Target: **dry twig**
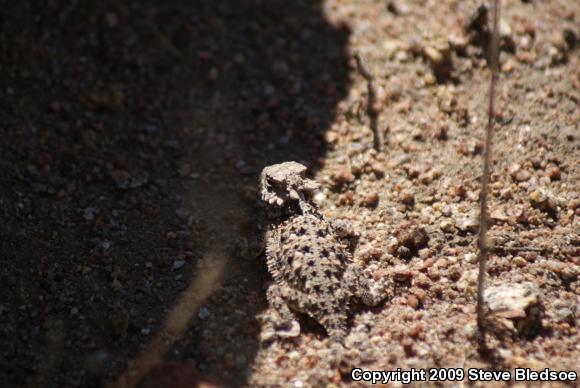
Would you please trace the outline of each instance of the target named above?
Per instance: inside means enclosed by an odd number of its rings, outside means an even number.
[[[169,314],[164,326],[151,342],[147,344],[137,358],[133,360],[128,368],[109,388],[130,388],[134,387],[160,362],[162,358],[169,350],[173,344],[186,328],[195,313],[216,287],[224,266],[226,254],[217,247],[206,254],[205,261],[213,264],[194,278],[189,286],[182,294],[179,301]]]
[[[490,248],[488,249],[494,252],[512,253],[527,252],[535,252],[544,253],[550,250],[546,248],[530,247],[526,246],[522,247],[503,247],[499,246],[497,247]]]
[[[478,243],[480,251],[479,260],[479,268],[477,288],[477,319],[479,350],[482,354],[487,354],[487,347],[485,337],[485,324],[484,301],[486,267],[489,250],[489,246],[487,241],[488,221],[489,221],[487,201],[489,189],[489,180],[492,156],[492,140],[494,113],[494,100],[495,88],[498,76],[498,24],[500,9],[500,0],[494,0],[493,22],[493,26],[489,61],[491,73],[488,106],[488,120],[486,130],[486,135],[483,172],[480,202],[480,227],[478,239]]]
[[[377,108],[377,97],[376,88],[374,80],[374,75],[368,67],[364,58],[359,52],[356,52],[354,56],[358,70],[367,82],[368,97],[367,106],[367,111],[370,121],[370,127],[373,133],[373,146],[376,151],[382,151],[383,143],[383,137],[378,124],[379,112]]]

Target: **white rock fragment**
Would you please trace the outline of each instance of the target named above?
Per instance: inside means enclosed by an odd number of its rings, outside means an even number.
[[[317,191],[313,198],[314,203],[318,206],[323,206],[327,198],[326,197],[325,193],[321,191]]]
[[[453,222],[452,221],[448,219],[445,219],[441,221],[439,226],[442,231],[446,233],[451,233],[455,230],[455,226]]]
[[[490,214],[490,218],[494,221],[505,222],[509,221],[509,218],[502,209],[494,209]]]
[[[472,270],[469,270],[464,272],[459,280],[458,279],[457,285],[458,289],[466,293],[471,294],[476,294],[476,289],[478,272],[477,268]]]
[[[100,241],[99,244],[100,248],[104,251],[107,251],[112,245],[112,243],[111,242],[107,240],[102,240],[104,241]]]
[[[476,263],[478,260],[478,255],[474,253],[468,253],[464,255],[464,260],[469,263]]]
[[[92,221],[95,219],[96,213],[99,211],[95,208],[91,207],[88,207],[84,209],[83,214],[83,218],[87,221]]]
[[[541,328],[544,309],[541,300],[541,294],[537,286],[531,283],[525,283],[521,284],[513,283],[509,283],[491,287],[485,290],[485,300],[489,313],[489,317],[495,320],[509,330],[524,336],[529,336],[538,332]]]
[[[204,319],[208,317],[209,317],[210,314],[208,309],[205,307],[201,307],[199,310],[198,314],[198,318],[200,319]]]
[[[183,260],[175,260],[172,266],[172,270],[177,270],[185,265],[185,261]]]
[[[548,213],[553,213],[557,211],[558,203],[557,199],[552,192],[544,188],[539,188],[530,194],[529,197],[530,204],[535,208]]]
[[[476,232],[479,228],[479,216],[477,212],[473,211],[467,214],[457,215],[455,217],[455,226],[463,232]]]

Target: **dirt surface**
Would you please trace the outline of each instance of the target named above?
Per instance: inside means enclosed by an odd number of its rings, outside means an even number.
[[[475,351],[475,281],[477,274],[478,203],[489,74],[486,59],[488,34],[476,1],[284,1],[278,0],[127,2],[29,1],[1,1],[0,32],[0,126],[3,137],[0,147],[0,379],[5,387],[91,387],[114,381],[156,335],[191,279],[212,264],[207,250],[222,246],[229,253],[219,286],[198,311],[144,386],[186,386],[209,381],[228,386],[320,386],[349,384],[352,367],[381,370],[440,367],[493,367]],[[490,199],[492,254],[488,269],[490,285],[531,284],[538,290],[539,317],[520,330],[491,331],[488,337],[497,368],[579,370],[580,349],[579,120],[580,81],[577,43],[580,5],[572,1],[502,1],[502,44]],[[345,342],[346,354],[339,363],[332,362],[329,339],[314,322],[302,321],[302,335],[292,340],[261,344],[257,315],[266,311],[265,288],[269,280],[260,246],[265,220],[255,201],[259,173],[265,165],[292,159],[306,164],[323,189],[315,198],[326,217],[352,221],[361,234],[355,257],[371,278],[392,277],[395,297],[380,307],[355,310]],[[383,152],[375,152],[366,112],[367,87],[352,57],[359,51],[376,77],[379,127],[385,137]]]

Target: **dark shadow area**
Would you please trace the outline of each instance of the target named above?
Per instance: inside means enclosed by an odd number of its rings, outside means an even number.
[[[237,386],[246,382],[259,346],[256,316],[266,305],[263,284],[268,277],[263,261],[250,248],[260,236],[260,218],[254,199],[259,174],[264,165],[293,159],[307,164],[313,174],[326,154],[324,134],[334,119],[336,106],[348,90],[347,30],[330,24],[324,17],[320,1],[245,0],[169,1],[45,1],[0,1],[0,211],[0,379],[4,387],[41,386],[46,387],[97,386],[116,377],[156,331],[195,271],[204,271],[203,253],[213,244],[233,246],[222,284],[201,310],[166,359],[190,362],[200,374]]]

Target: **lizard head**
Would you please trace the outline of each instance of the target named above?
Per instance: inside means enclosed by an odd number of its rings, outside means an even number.
[[[292,203],[296,203],[305,200],[319,187],[318,183],[305,177],[307,167],[301,164],[296,162],[286,162],[265,167],[262,172],[260,178],[260,192],[261,200],[268,206],[279,208],[285,207]]]

